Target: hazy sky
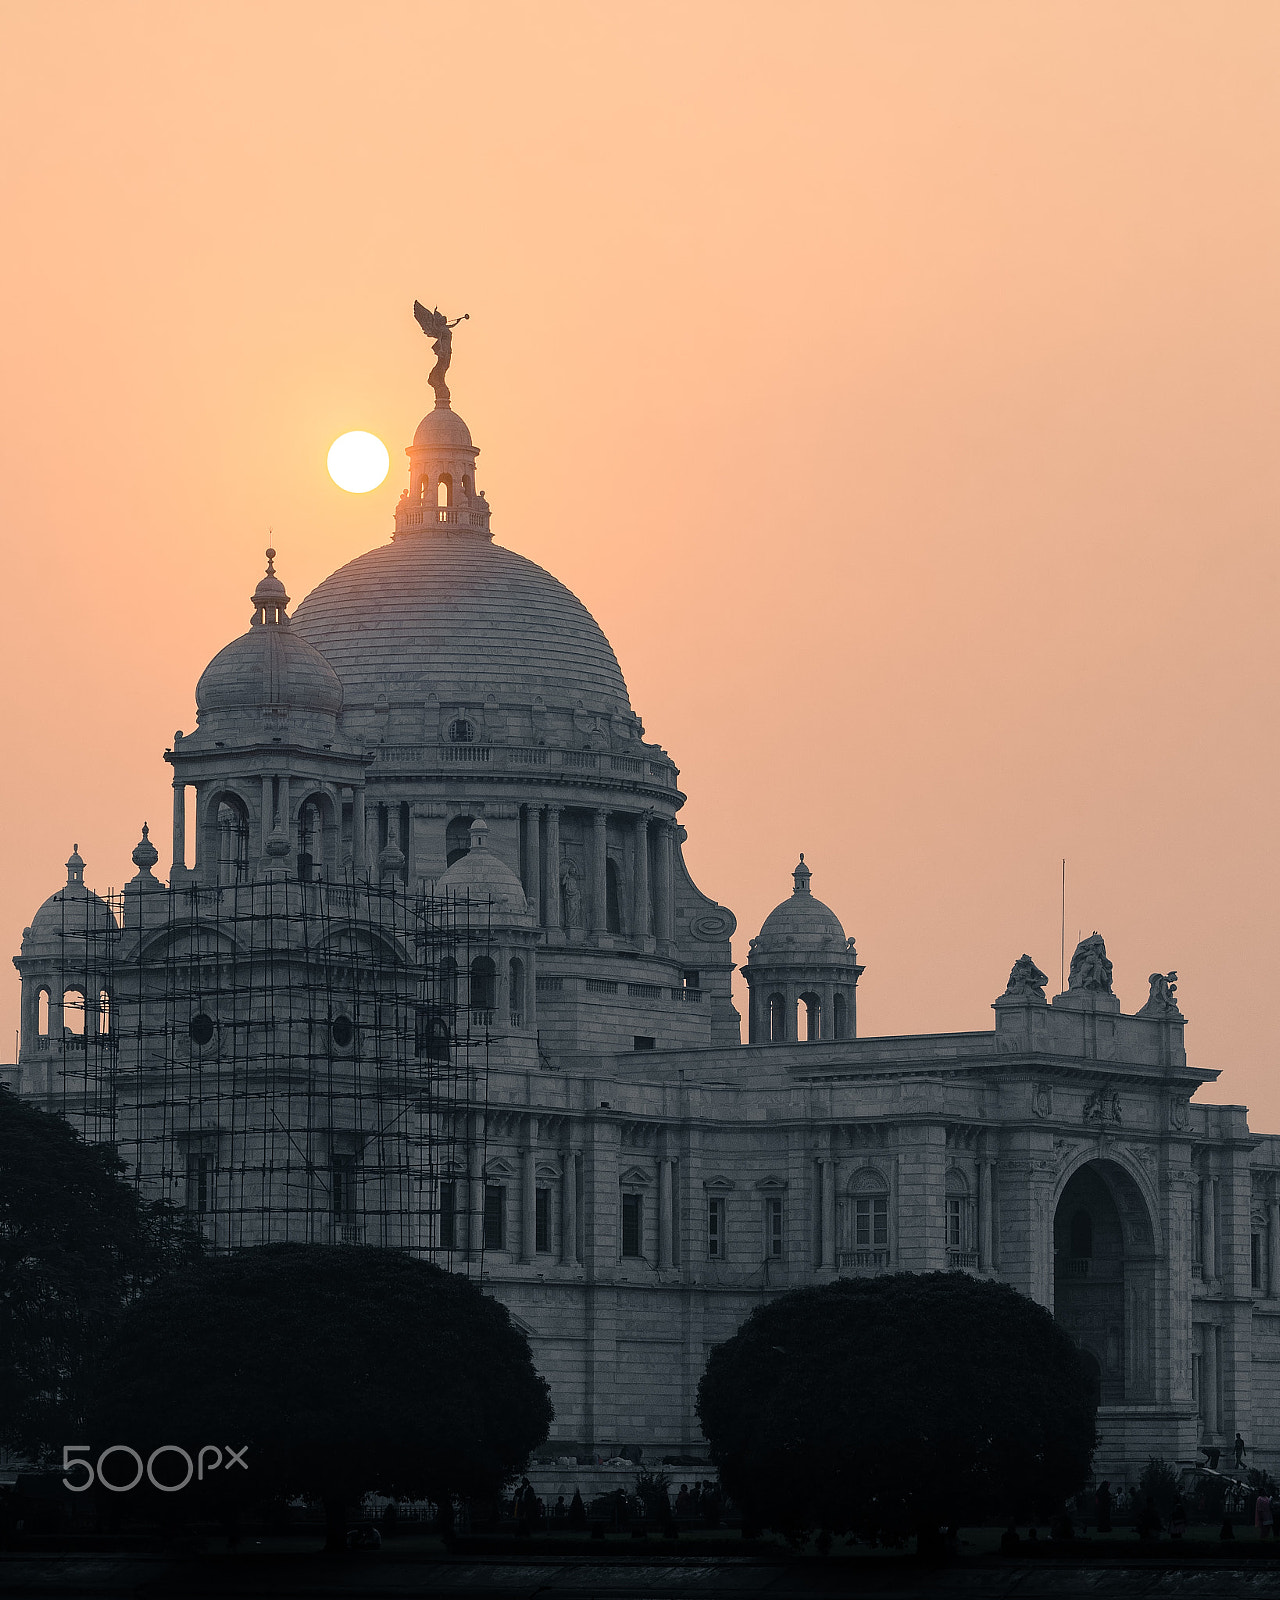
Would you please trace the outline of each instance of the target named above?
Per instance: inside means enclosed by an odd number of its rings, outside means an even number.
[[[1139,1008],[1152,970],[1178,968],[1192,1061],[1223,1071],[1209,1098],[1250,1103],[1255,1127],[1280,1129],[1275,731],[1280,304],[1280,8],[1272,3],[679,3],[94,4],[8,5],[0,41],[4,310],[0,504],[4,534],[5,836],[0,943],[11,952],[77,840],[94,887],[121,886],[144,817],[167,858],[170,777],[160,752],[194,721],[193,684],[208,658],[246,626],[268,527],[293,596],[389,534],[407,440],[430,399],[414,296],[472,316],[454,338],[453,403],[473,428],[497,539],[549,568],[590,606],[618,652],[636,708],[682,768],[690,869],[739,919],[738,960],[804,849],[819,894],[859,939],[862,1033],[988,1028],[1012,961],[1025,949],[1058,978],[1060,858],[1068,857],[1067,934],[1103,932],[1125,1010]],[[360,427],[390,446],[393,476],[371,496],[345,495],[324,471],[329,441]],[[0,993],[12,1040],[17,976]]]

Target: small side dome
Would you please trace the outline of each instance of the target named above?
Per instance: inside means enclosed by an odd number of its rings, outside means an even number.
[[[207,713],[232,711],[253,712],[265,709],[314,711],[336,716],[342,712],[343,694],[340,680],[321,652],[290,627],[287,612],[289,597],[274,569],[274,550],[267,550],[268,566],[253,595],[254,612],[249,631],[220,650],[202,673],[196,687],[197,712],[202,719]]]
[[[65,940],[118,933],[118,921],[105,901],[83,883],[84,864],[75,845],[73,851],[67,863],[67,884],[43,903],[24,932],[23,947],[27,954],[37,945],[60,949]]]
[[[751,960],[755,962],[765,955],[825,954],[845,954],[848,944],[841,922],[831,909],[811,894],[810,886],[811,874],[802,854],[793,874],[794,886],[792,895],[770,912],[751,948]]]
[[[438,405],[422,419],[414,435],[413,447],[452,450],[472,450],[474,447],[467,423],[445,403]]]
[[[449,866],[437,881],[437,891],[459,899],[469,899],[473,906],[483,907],[485,900],[491,902],[493,916],[499,920],[522,920],[528,918],[528,904],[519,876],[487,847],[488,825],[480,818],[471,823],[469,852]]]

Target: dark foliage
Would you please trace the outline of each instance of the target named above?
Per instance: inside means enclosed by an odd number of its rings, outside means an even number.
[[[1139,1479],[1138,1488],[1138,1500],[1140,1508],[1145,1508],[1147,1501],[1151,1500],[1163,1523],[1167,1522],[1172,1510],[1174,1502],[1180,1493],[1182,1478],[1177,1466],[1153,1456],[1148,1459]]]
[[[951,1272],[850,1280],[794,1292],[756,1310],[734,1337],[713,1351],[699,1388],[698,1412],[725,1488],[754,1525],[774,1528],[792,1539],[846,1533],[868,1540],[893,1542],[949,1524],[1000,1515],[1048,1517],[1083,1485],[1097,1440],[1089,1374],[1072,1341],[1045,1310],[1010,1288]]]
[[[62,1443],[79,1439],[86,1405],[95,1385],[98,1358],[129,1301],[169,1270],[199,1258],[202,1245],[179,1211],[165,1203],[144,1203],[124,1177],[125,1167],[111,1147],[87,1145],[67,1120],[31,1106],[0,1087],[0,1439],[8,1447],[38,1460],[59,1454]]]
[[[104,1394],[93,1419],[96,1440],[126,1441],[141,1451],[169,1441],[191,1450],[205,1443],[248,1445],[249,1474],[221,1480],[250,1499],[299,1494],[327,1503],[331,1544],[341,1533],[342,1508],[366,1491],[429,1498],[447,1509],[452,1495],[495,1496],[546,1436],[553,1414],[546,1383],[535,1371],[526,1339],[500,1305],[465,1278],[387,1250],[281,1244],[265,1246],[207,1262],[167,1279],[130,1309],[104,1365]]]

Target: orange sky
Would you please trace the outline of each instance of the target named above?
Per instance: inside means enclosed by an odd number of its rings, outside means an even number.
[[[1273,995],[1280,956],[1274,811],[1280,235],[1275,168],[1280,142],[1280,9],[1271,3],[731,4],[95,4],[8,6],[0,55],[5,322],[0,470],[5,572],[5,837],[0,943],[11,951],[77,840],[96,888],[121,885],[144,817],[166,849],[170,775],[159,754],[194,719],[193,684],[206,661],[246,624],[268,526],[293,596],[389,533],[405,444],[428,402],[429,349],[409,316],[414,295],[473,318],[455,336],[454,404],[473,428],[498,539],[549,568],[591,607],[618,652],[638,712],[682,768],[694,877],[739,914],[738,960],[804,848],[820,895],[859,939],[862,1033],[986,1027],[1011,963],[1025,948],[1057,979],[1060,858],[1068,857],[1068,933],[1103,931],[1126,1011],[1143,1003],[1149,971],[1177,967],[1192,1061],[1224,1072],[1210,1098],[1250,1103],[1255,1127],[1280,1129]],[[375,431],[392,449],[392,478],[371,496],[347,496],[325,474],[328,443],[351,427]],[[18,1010],[16,974],[0,991],[10,1041]]]

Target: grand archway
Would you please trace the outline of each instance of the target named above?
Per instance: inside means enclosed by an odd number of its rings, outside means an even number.
[[[1100,1404],[1115,1405],[1151,1398],[1151,1347],[1154,1304],[1155,1238],[1149,1208],[1134,1178],[1115,1162],[1100,1160],[1086,1163],[1070,1176],[1059,1199],[1054,1218],[1054,1315],[1097,1365]]]

